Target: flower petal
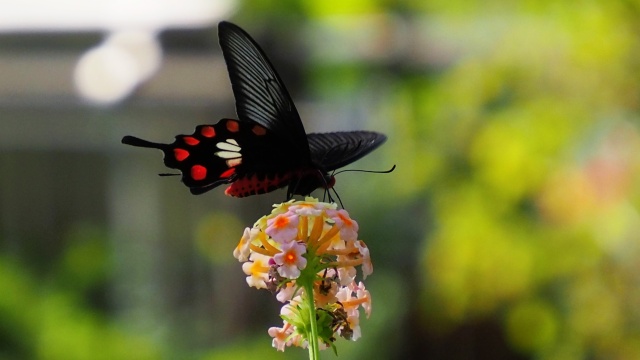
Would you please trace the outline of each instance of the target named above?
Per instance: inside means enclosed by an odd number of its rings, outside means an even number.
[[[268,235],[276,241],[282,244],[292,241],[296,238],[298,231],[298,227],[299,217],[295,214],[287,212],[287,213],[277,215],[273,218],[267,219],[267,226],[265,232]]]

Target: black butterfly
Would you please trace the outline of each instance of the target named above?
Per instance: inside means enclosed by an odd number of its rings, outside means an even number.
[[[227,66],[236,102],[236,109],[239,120],[223,119],[214,125],[199,125],[191,135],[178,135],[172,144],[154,143],[131,136],[124,136],[122,143],[134,146],[161,149],[164,154],[164,162],[167,167],[180,170],[184,184],[189,187],[192,194],[202,194],[222,184],[232,184],[224,191],[227,195],[242,197],[269,192],[288,185],[287,200],[295,194],[305,195],[320,187],[327,189],[333,187],[335,180],[329,172],[358,160],[379,146],[386,140],[386,136],[377,132],[361,131],[306,134],[298,112],[281,79],[258,44],[241,28],[229,22],[221,22],[218,27],[220,44]]]

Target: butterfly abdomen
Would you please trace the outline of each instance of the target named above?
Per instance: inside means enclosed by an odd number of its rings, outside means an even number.
[[[317,188],[331,188],[335,183],[335,178],[316,169],[306,167],[280,173],[266,174],[255,173],[250,175],[239,177],[225,190],[225,194],[234,197],[243,197],[267,193],[286,186],[290,187],[290,192],[302,195],[307,195]]]
[[[267,193],[288,185],[292,179],[293,173],[284,173],[282,174],[264,175],[254,174],[238,178],[225,190],[225,194],[231,196],[240,198],[243,197]]]

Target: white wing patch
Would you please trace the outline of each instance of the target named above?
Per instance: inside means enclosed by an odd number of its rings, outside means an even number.
[[[228,159],[241,158],[241,154],[237,152],[225,151],[220,151],[215,153],[215,155],[219,157],[224,159]]]
[[[226,150],[235,152],[239,152],[241,149],[238,145],[236,141],[233,139],[227,139],[226,142],[217,142],[216,147],[222,150]]]
[[[238,144],[234,139],[228,139],[223,142],[218,142],[216,145],[217,148],[224,151],[219,151],[214,153],[214,155],[224,159],[239,159],[233,162],[240,163],[242,156],[240,152],[241,148]]]

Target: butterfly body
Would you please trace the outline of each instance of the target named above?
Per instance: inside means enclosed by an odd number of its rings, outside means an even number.
[[[223,21],[219,26],[220,43],[227,65],[236,102],[236,108],[239,119],[222,119],[217,124],[197,126],[193,134],[176,136],[174,142],[169,144],[156,143],[126,135],[121,142],[133,146],[159,149],[164,152],[164,166],[181,171],[183,182],[193,194],[202,194],[222,184],[230,184],[225,193],[230,196],[241,197],[266,193],[288,185],[287,197],[291,198],[295,194],[305,195],[319,187],[330,188],[336,182],[329,172],[357,160],[382,144],[387,138],[377,132],[363,131],[306,134],[298,113],[284,85],[263,52],[251,37],[237,26]]]

